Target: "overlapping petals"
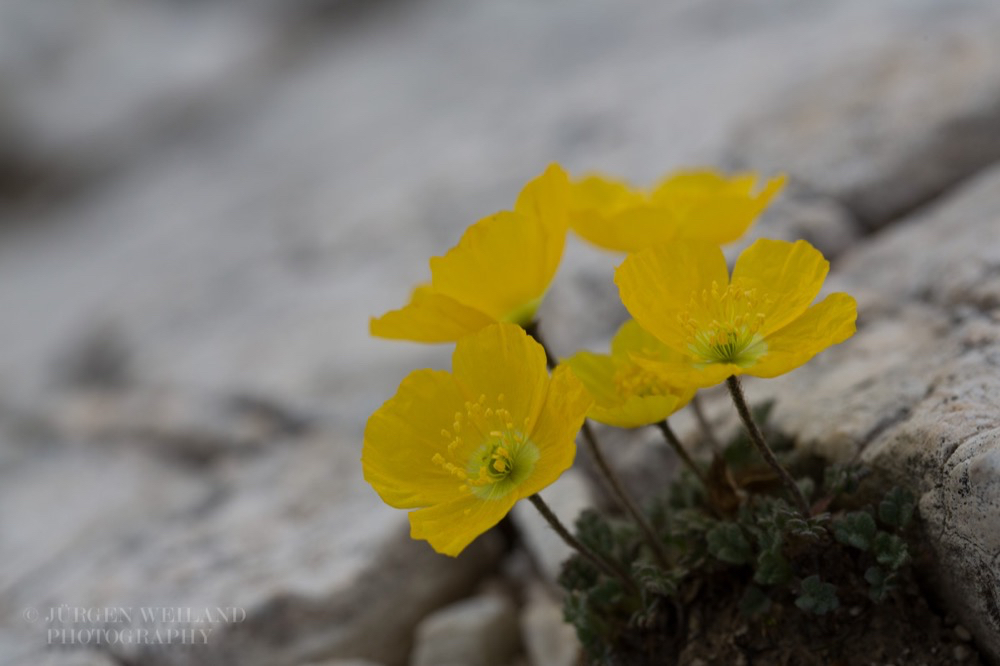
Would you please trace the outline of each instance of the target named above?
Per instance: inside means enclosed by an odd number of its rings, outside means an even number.
[[[563,361],[583,383],[596,401],[587,415],[592,419],[610,425],[626,428],[634,428],[662,421],[689,402],[695,392],[694,388],[676,386],[670,375],[659,369],[658,364],[683,362],[683,357],[641,328],[637,322],[631,320],[622,325],[612,340],[610,354],[600,354],[582,351]],[[637,359],[648,361],[649,365],[640,364]]]
[[[481,220],[467,229],[458,244],[441,257],[433,257],[430,262],[431,281],[415,289],[407,306],[370,320],[370,333],[375,336],[424,342],[445,342],[454,341],[491,323],[501,321],[524,325],[531,321],[558,267],[563,251],[568,224],[568,180],[564,170],[554,164],[526,186],[518,198],[513,211],[503,211]]]
[[[680,171],[666,178],[650,191],[636,189],[623,182],[595,175],[573,183],[570,192],[570,224],[574,231],[586,240],[602,248],[624,252],[634,252],[675,240],[700,240],[717,244],[725,244],[739,239],[784,186],[785,176],[778,176],[768,181],[757,191],[757,176],[749,173],[730,176],[711,170]]]
[[[438,552],[455,556],[480,534],[496,524],[519,499],[530,496],[554,481],[571,465],[575,454],[574,438],[593,400],[567,366],[547,374],[544,350],[517,325],[498,322],[458,341],[453,355],[453,372],[417,370],[404,379],[395,396],[372,415],[366,428],[362,460],[365,477],[388,505],[410,510],[412,538],[427,540]]]
[[[830,266],[820,252],[804,241],[758,240],[739,256],[730,279],[721,250],[715,245],[693,241],[678,241],[630,255],[616,271],[616,280],[623,303],[637,321],[664,344],[682,355],[680,360],[653,363],[636,357],[638,363],[670,374],[677,383],[697,387],[713,386],[732,375],[778,376],[803,364],[821,351],[850,337],[855,332],[856,304],[852,297],[838,292],[813,305]]]

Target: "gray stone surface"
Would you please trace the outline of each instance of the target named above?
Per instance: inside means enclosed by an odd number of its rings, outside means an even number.
[[[244,620],[218,623],[204,649],[178,650],[140,644],[111,646],[114,652],[142,664],[214,664],[236,659],[241,664],[281,665],[317,657],[365,657],[396,665],[406,659],[409,632],[419,619],[438,606],[469,592],[500,554],[488,534],[455,560],[434,554],[425,543],[409,540],[403,527],[406,515],[372,502],[355,454],[328,431],[308,436],[287,438],[265,454],[212,458],[213,466],[191,471],[191,461],[154,460],[131,439],[111,446],[106,459],[91,452],[80,458],[54,456],[45,467],[36,462],[24,463],[10,483],[3,483],[5,519],[19,530],[4,533],[6,583],[0,602],[0,623],[44,637],[44,628],[25,627],[20,614],[27,608],[44,610],[65,604],[89,608],[122,607],[135,609],[132,629],[150,628],[148,620],[138,617],[141,607],[207,608],[233,607],[245,612]],[[22,511],[29,500],[52,507],[42,514],[59,524],[13,520],[16,506]],[[187,626],[163,620],[164,629]],[[126,480],[141,487],[121,486]]]
[[[525,605],[521,612],[520,619],[521,635],[529,661],[532,666],[573,666],[580,663],[582,658],[582,650],[573,627],[564,622],[561,604],[552,598],[547,590],[538,584],[529,588]]]
[[[934,577],[951,609],[990,654],[1000,656],[1000,532],[997,528],[1000,501],[1000,295],[1000,168],[994,168],[913,218],[902,222],[844,257],[829,288],[856,294],[860,305],[859,330],[854,338],[822,354],[807,366],[780,379],[757,383],[748,389],[753,399],[777,397],[773,422],[811,449],[836,460],[860,459],[893,483],[907,486],[916,492],[927,541],[935,553]]]
[[[512,602],[506,597],[496,594],[488,594],[467,599],[442,609],[429,616],[417,627],[414,651],[411,666],[504,666],[520,648],[520,641],[516,611]]]
[[[919,31],[920,39],[890,40],[873,49],[864,49],[831,64],[830,68],[778,96],[775,104],[735,132],[731,150],[735,161],[742,165],[787,170],[817,192],[839,199],[863,224],[875,229],[917,207],[1000,157],[1000,45],[995,37],[1000,27],[1000,8],[996,4],[962,3],[947,6],[923,6],[924,20],[934,24],[934,30]]]
[[[897,0],[804,4],[793,0],[638,3],[626,11],[610,0],[544,3],[479,1],[174,3],[110,0],[13,0],[0,6],[0,293],[0,631],[34,655],[39,637],[18,615],[32,605],[237,605],[248,610],[247,622],[220,628],[202,663],[287,664],[337,657],[403,663],[415,624],[433,609],[469,592],[497,557],[487,536],[462,560],[445,560],[406,538],[405,516],[383,506],[361,480],[357,461],[364,421],[412,367],[446,366],[450,350],[370,340],[366,317],[399,305],[411,285],[426,276],[426,258],[449,247],[466,224],[512,202],[520,184],[556,158],[575,173],[594,167],[647,183],[674,166],[743,161],[790,173],[792,186],[753,232],[778,237],[805,235],[829,253],[853,257],[861,226],[924,201],[994,156],[994,138],[981,130],[993,120],[997,4],[989,0]],[[935,341],[961,312],[959,348],[990,349],[991,258],[940,267],[938,279],[912,292],[882,292],[876,281],[920,273],[933,255],[917,247],[884,260],[900,264],[855,285],[866,308],[887,307],[858,337],[865,361],[840,360],[846,385],[852,371],[878,366],[891,413],[911,411],[928,390],[912,373],[935,370]],[[609,277],[619,258],[572,243],[543,313],[552,346],[565,355],[582,345],[601,347],[624,315]],[[890,431],[880,402],[848,398],[841,435],[816,445],[838,452]],[[554,534],[524,526],[542,567],[552,577],[564,552]],[[132,648],[123,656],[141,664],[196,663],[189,654]],[[925,493],[924,501],[976,526],[972,509]],[[957,548],[967,527],[948,521],[949,544]],[[803,127],[781,114],[815,116],[820,128]],[[964,304],[943,314],[931,296]],[[582,501],[558,511],[569,523]],[[969,468],[989,486],[984,462]],[[933,240],[948,249],[952,233]]]

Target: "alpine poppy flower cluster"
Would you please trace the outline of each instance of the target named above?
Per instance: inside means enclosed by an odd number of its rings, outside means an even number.
[[[395,395],[370,417],[365,431],[362,459],[365,478],[388,505],[410,511],[411,535],[444,554],[456,555],[478,536],[500,521],[518,500],[533,497],[574,463],[576,437],[586,417],[616,427],[633,428],[662,422],[692,399],[696,391],[745,374],[772,378],[802,365],[822,350],[847,339],[855,330],[856,304],[847,294],[832,294],[815,304],[830,265],[809,243],[758,240],[741,254],[730,273],[720,246],[741,237],[783,186],[784,176],[769,179],[758,190],[756,174],[726,175],[706,170],[675,173],[647,192],[599,175],[571,181],[563,169],[554,164],[524,187],[513,207],[480,220],[468,228],[455,247],[430,261],[430,281],[415,288],[407,305],[370,320],[371,335],[422,342],[456,342],[451,371],[416,370],[404,379]],[[606,355],[582,350],[557,363],[525,329],[534,331],[536,313],[556,273],[569,230],[605,249],[629,253],[614,275],[622,301],[633,318],[621,326]]]

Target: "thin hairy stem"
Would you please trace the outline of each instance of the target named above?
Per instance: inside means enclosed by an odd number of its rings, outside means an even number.
[[[597,439],[589,422],[585,420],[582,427],[582,432],[589,451],[610,491],[624,510],[632,517],[643,532],[657,559],[662,566],[667,567],[670,559],[662,542],[658,539],[652,526],[625,490],[620,479],[601,452]],[[526,332],[536,340],[545,350],[547,362],[550,369],[555,368],[558,362],[541,335],[537,319],[525,327]]]
[[[810,518],[810,507],[804,495],[793,478],[781,465],[766,442],[763,435],[755,421],[745,399],[741,384],[738,378],[734,375],[727,378],[727,385],[729,389],[734,403],[751,440],[767,464],[779,475],[795,502],[799,505],[799,509],[804,518]]]
[[[666,419],[655,424],[663,434],[667,442],[682,461],[695,476],[701,481],[703,485],[707,485],[707,481],[703,472],[690,456],[671,427]]]
[[[633,519],[643,532],[646,540],[652,548],[659,563],[664,567],[669,567],[669,557],[663,543],[657,536],[653,527],[631,497],[625,490],[621,480],[612,468],[602,452],[595,434],[589,422],[585,420],[582,427],[583,438],[593,459],[612,493],[620,505]]]
[[[702,435],[714,452],[721,453],[723,447],[715,435],[714,431],[706,416],[699,394],[696,393],[690,403],[696,420],[701,431]]]
[[[637,591],[635,583],[629,577],[621,567],[605,559],[580,542],[559,520],[550,508],[538,494],[527,497],[538,511],[565,543],[578,552],[596,567],[607,575],[617,578],[630,590]]]

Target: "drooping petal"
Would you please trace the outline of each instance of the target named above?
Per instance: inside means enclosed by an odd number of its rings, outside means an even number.
[[[430,265],[434,290],[487,314],[496,320],[526,324],[531,320],[558,267],[565,241],[565,233],[553,234],[548,227],[536,219],[514,212],[504,211],[483,219],[468,228],[457,245],[443,256],[431,258]]]
[[[380,317],[370,319],[369,330],[371,335],[378,337],[433,343],[454,341],[493,322],[493,318],[480,311],[460,303],[452,298],[435,292],[427,284],[416,288],[412,294],[410,303],[402,308],[388,312]]]
[[[540,456],[531,475],[518,490],[518,497],[528,497],[554,482],[572,463],[575,456],[575,438],[593,401],[581,382],[568,366],[563,365],[556,368],[551,378],[540,415],[529,435],[532,442],[539,448]]]
[[[756,364],[746,370],[747,374],[762,377],[775,377],[802,365],[818,353],[831,346],[842,342],[854,334],[856,327],[857,308],[855,299],[844,293],[834,293],[807,309],[801,317],[766,338],[767,351]]]
[[[690,312],[693,296],[711,288],[714,281],[723,290],[729,284],[728,272],[722,251],[715,245],[690,241],[677,241],[630,255],[616,271],[615,276],[622,302],[636,321],[666,345],[683,354],[687,354],[688,334],[682,317]]]
[[[428,541],[434,550],[445,555],[456,556],[477,537],[498,523],[510,510],[518,498],[513,493],[502,498],[489,500],[484,500],[471,495],[466,495],[448,502],[411,512],[409,516],[412,538]]]
[[[365,430],[362,457],[364,477],[387,504],[399,508],[415,508],[450,500],[456,496],[463,481],[434,461],[435,455],[446,451],[454,433],[442,434],[442,430],[451,431],[456,412],[464,411],[464,397],[453,377],[445,371],[417,370],[404,379],[394,397],[383,404],[369,419]]]
[[[513,426],[525,434],[531,431],[545,402],[548,377],[545,354],[543,347],[527,335],[520,326],[500,322],[458,341],[452,359],[453,375],[466,393],[466,399],[474,403],[483,398],[483,409],[506,409],[517,421]],[[488,431],[495,428],[483,426]]]
[[[737,259],[733,273],[733,281],[742,280],[760,290],[762,296],[768,298],[767,302],[758,304],[757,310],[765,316],[760,331],[764,337],[782,328],[801,315],[809,306],[818,294],[829,269],[829,263],[818,250],[805,241],[790,242],[766,239],[760,239],[747,248]]]

